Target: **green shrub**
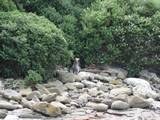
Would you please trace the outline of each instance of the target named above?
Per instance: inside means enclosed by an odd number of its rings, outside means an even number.
[[[159,15],[159,11],[153,6],[154,11],[148,11],[144,9],[143,14],[134,10],[141,6],[137,4],[127,0],[98,0],[89,8],[85,9],[82,15],[82,20],[83,30],[81,31],[81,35],[80,40],[77,40],[74,48],[78,48],[77,54],[85,56],[85,61],[87,64],[94,63],[107,63],[114,64],[112,63],[124,64],[128,69],[130,74],[133,75],[137,74],[139,70],[143,69],[148,66],[156,65],[160,64],[160,53],[158,52],[160,49],[160,37],[159,39],[160,31],[160,26],[158,21],[160,21]],[[147,7],[145,2],[143,7]]]
[[[26,13],[15,11],[13,12],[0,12],[0,49],[0,75],[6,77],[12,77],[25,76],[28,70],[30,69],[34,70],[39,73],[46,79],[47,79],[53,75],[55,67],[55,65],[64,65],[68,63],[70,57],[70,53],[67,49],[68,45],[65,39],[61,30],[57,28],[54,24],[46,19],[47,18],[37,16],[37,15],[30,13]]]
[[[42,81],[43,79],[41,75],[36,72],[32,70],[29,70],[27,76],[25,78],[25,83],[28,87],[29,85],[33,86],[38,83],[42,83]]]
[[[16,10],[16,6],[12,0],[0,0],[0,11],[6,11],[4,12]]]

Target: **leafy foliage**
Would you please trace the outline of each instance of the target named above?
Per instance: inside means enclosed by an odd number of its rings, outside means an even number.
[[[159,14],[158,9],[152,6],[153,11],[143,11],[143,14],[133,11],[138,8],[137,4],[133,3],[130,1],[124,3],[125,0],[123,2],[118,0],[97,0],[91,7],[85,10],[82,15],[83,29],[81,33],[82,39],[79,43],[76,47],[79,47],[80,53],[77,54],[83,54],[83,56],[86,56],[86,63],[94,63],[92,62],[100,63],[112,63],[125,64],[128,69],[132,75],[135,74],[146,66],[158,64],[160,63],[160,53],[158,52],[160,49],[160,36],[159,38],[160,32],[159,33],[160,27],[159,23],[160,19],[158,18]],[[143,7],[147,7],[145,2]]]
[[[6,11],[4,12],[16,10],[16,6],[12,0],[0,0],[0,11]]]
[[[34,70],[39,73],[44,77],[46,78],[52,75],[53,72],[56,64],[61,64],[65,65],[68,61],[70,56],[70,52],[67,49],[67,43],[63,35],[62,31],[58,29],[55,25],[43,17],[39,17],[34,14],[31,13],[27,14],[16,11],[14,12],[0,12],[0,49],[0,64],[1,68],[0,70],[0,74],[5,77],[18,76],[25,76],[26,72],[30,69]]]
[[[28,85],[34,85],[38,83],[41,83],[43,79],[41,75],[36,72],[32,70],[30,70],[29,69],[28,74],[25,78],[25,84]]]

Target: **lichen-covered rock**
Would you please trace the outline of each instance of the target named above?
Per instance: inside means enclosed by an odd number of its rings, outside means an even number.
[[[36,102],[38,103],[34,103],[32,106],[32,109],[45,115],[52,116],[53,117],[61,115],[61,111],[59,107],[55,106],[52,104],[45,102]]]
[[[111,109],[118,110],[125,110],[129,108],[129,104],[125,102],[121,101],[114,101],[111,106]]]

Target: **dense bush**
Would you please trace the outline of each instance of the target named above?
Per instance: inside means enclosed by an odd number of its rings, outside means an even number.
[[[147,7],[145,2],[141,7],[145,8],[142,15],[142,9],[141,12],[135,12],[139,7],[136,2],[131,1],[111,0],[98,0],[90,7],[83,11],[82,17],[82,21],[83,29],[81,32],[81,40],[77,40],[77,43],[74,48],[78,48],[78,54],[80,54],[86,58],[85,61],[87,63],[113,63],[124,64],[130,72],[132,74],[136,74],[139,70],[144,68],[146,66],[152,65],[156,65],[160,64],[160,53],[158,52],[160,49],[160,21],[159,17],[160,13],[158,8],[154,6],[150,6],[150,10],[152,8],[153,11],[147,11]]]
[[[29,70],[27,76],[25,78],[25,83],[27,86],[31,86],[33,87],[36,85],[34,84],[41,83],[42,83],[43,79],[41,75],[36,72],[32,70]]]
[[[38,17],[37,15],[30,13],[26,13],[15,11],[13,12],[0,12],[0,49],[0,76],[7,77],[12,77],[25,76],[28,70],[31,69],[42,75],[42,76],[46,78],[52,75],[57,64],[65,64],[69,61],[70,55],[69,51],[67,49],[67,43],[65,39],[61,30],[59,29],[52,23],[45,18],[43,17]]]
[[[0,11],[6,11],[4,12],[9,11],[16,10],[16,6],[12,0],[0,0]]]

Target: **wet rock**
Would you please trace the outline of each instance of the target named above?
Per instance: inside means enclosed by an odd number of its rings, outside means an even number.
[[[41,98],[41,93],[38,91],[33,91],[33,92],[27,95],[26,99],[28,100],[32,100],[35,95],[37,98]]]
[[[3,118],[5,118],[7,115],[8,111],[4,109],[0,109],[0,119]]]
[[[21,101],[21,94],[14,90],[8,90],[10,89],[6,90],[0,91],[0,94],[5,98],[19,101],[20,99]]]
[[[53,117],[61,115],[61,111],[59,107],[55,106],[52,104],[45,102],[37,102],[32,105],[32,109],[45,115],[52,116]]]
[[[42,101],[51,102],[55,100],[57,95],[56,93],[52,93],[48,94],[47,95],[45,94],[43,95],[42,100]]]
[[[114,101],[111,106],[111,109],[120,110],[125,110],[129,108],[129,104],[125,102],[119,101]]]
[[[101,103],[97,103],[89,102],[85,105],[88,107],[90,107],[97,111],[104,112],[108,110],[108,105]]]
[[[149,108],[150,107],[150,103],[146,100],[141,97],[137,96],[132,96],[128,98],[128,102],[130,106],[130,107],[137,108]]]
[[[4,109],[11,110],[22,108],[22,106],[18,104],[11,104],[10,102],[4,101],[0,101],[0,109]]]

